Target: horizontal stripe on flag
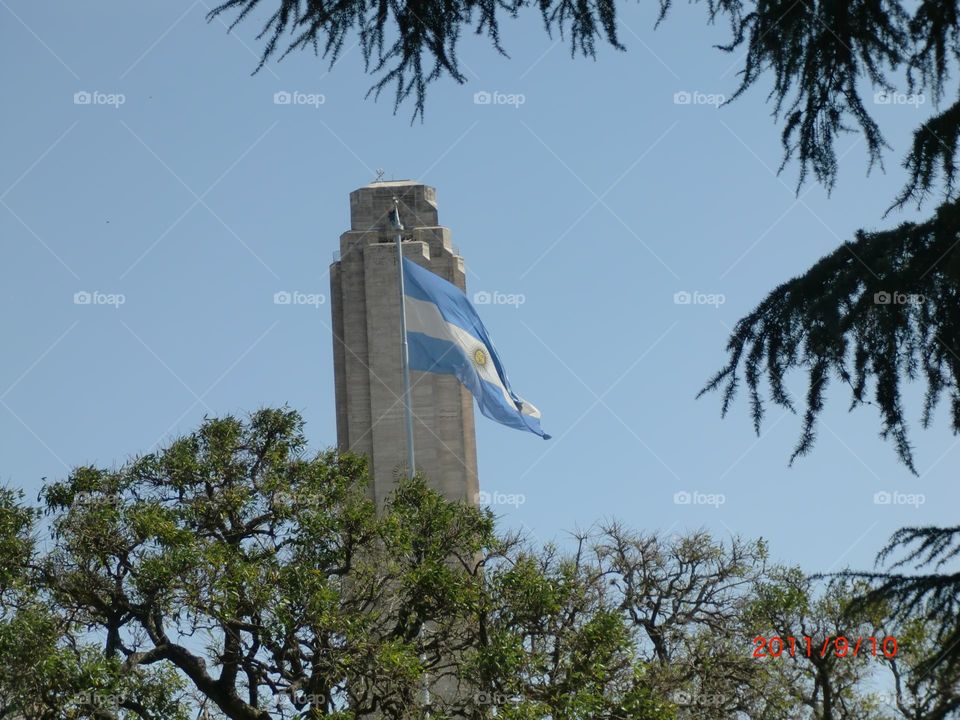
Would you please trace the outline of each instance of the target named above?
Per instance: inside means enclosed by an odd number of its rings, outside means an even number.
[[[539,419],[539,412],[526,402],[522,412],[507,393],[499,379],[487,372],[481,373],[460,344],[448,340],[408,330],[408,345],[409,365],[411,370],[455,375],[475,397],[483,414],[503,424],[519,429],[532,430],[531,426],[523,418]]]
[[[406,300],[407,324],[408,333],[416,333],[447,342],[457,348],[453,348],[433,346],[433,349],[441,352],[444,359],[438,366],[448,365],[452,367],[460,364],[461,360],[451,357],[452,353],[457,352],[466,360],[469,367],[478,374],[480,379],[494,387],[503,397],[509,407],[518,408],[515,402],[501,380],[492,361],[493,354],[487,344],[453,323],[445,321],[438,307],[433,303],[408,296]],[[528,403],[522,402],[520,411],[533,417],[539,417],[539,411]],[[484,366],[472,361],[477,350],[481,351],[487,360]],[[455,372],[451,369],[444,371],[435,369],[431,372]],[[418,369],[414,365],[411,360],[411,368]]]

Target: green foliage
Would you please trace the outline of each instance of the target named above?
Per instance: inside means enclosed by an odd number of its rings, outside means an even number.
[[[281,718],[306,713],[376,712],[395,719],[416,715],[421,681],[426,667],[456,652],[462,633],[455,621],[475,599],[478,585],[465,564],[493,542],[491,516],[461,504],[446,503],[420,479],[402,481],[386,506],[378,511],[368,496],[365,464],[361,458],[328,452],[309,457],[299,414],[288,410],[262,410],[245,419],[230,417],[206,420],[198,431],[116,470],[83,467],[44,488],[41,498],[52,525],[53,547],[34,561],[30,577],[40,615],[13,615],[0,657],[17,658],[25,624],[44,634],[53,666],[69,661],[84,669],[94,660],[109,669],[110,687],[84,673],[37,672],[29,697],[91,688],[116,693],[119,686],[158,667],[172,673],[225,717],[261,720],[271,708]],[[25,521],[11,496],[0,508],[3,547],[11,547],[10,561],[27,553]],[[101,640],[86,645],[90,631]],[[429,624],[431,641],[422,639]]]
[[[84,626],[70,623],[57,609],[41,603],[37,598],[20,597],[16,611],[6,607],[0,626],[0,716],[11,716],[28,720],[81,720],[106,717],[115,718],[163,717],[172,720],[188,720],[189,710],[183,679],[170,668],[145,668],[129,673],[117,659],[108,659],[96,644],[82,640]]]
[[[902,628],[905,655],[887,668],[899,678],[904,707],[921,708],[944,720],[956,707],[956,664],[930,668],[929,653],[952,619],[929,619],[930,604],[899,607],[882,600],[858,606],[849,599],[865,590],[865,579],[839,579],[820,593],[799,571],[769,568],[766,542],[715,539],[702,531],[671,537],[631,531],[615,523],[576,536],[568,549],[532,546],[515,535],[497,533],[491,512],[445,500],[421,478],[399,478],[395,491],[380,508],[369,498],[365,463],[349,454],[308,454],[299,415],[284,409],[205,421],[197,431],[115,469],[82,467],[44,488],[41,497],[52,537],[48,548],[33,543],[40,514],[11,490],[0,491],[0,545],[3,549],[0,595],[0,717],[34,720],[229,718],[233,720],[412,718],[504,718],[514,720],[796,720],[800,711],[818,720],[873,716],[864,663],[838,659],[761,662],[749,656],[755,634],[854,635],[885,623]],[[912,559],[952,552],[952,546],[929,536]]]
[[[776,568],[759,585],[746,615],[749,635],[779,638],[783,649],[780,657],[767,657],[756,660],[767,667],[770,684],[781,689],[771,695],[780,701],[772,711],[797,715],[801,709],[817,719],[872,717],[873,699],[863,688],[870,678],[873,660],[869,652],[870,644],[853,653],[857,640],[883,634],[871,620],[872,616],[865,606],[853,612],[854,599],[864,588],[864,583],[845,579],[835,579],[825,585],[818,594],[814,581],[795,568]],[[764,644],[757,652],[768,655],[774,651]],[[849,643],[845,651],[842,642]]]
[[[895,656],[883,659],[893,679],[893,692],[889,694],[888,705],[892,705],[905,720],[939,720],[956,715],[960,707],[960,667],[950,661],[931,663],[931,658],[945,659],[938,638],[940,634],[934,622],[914,615],[895,627],[894,635],[898,641],[898,651]]]
[[[10,592],[18,589],[21,585],[26,566],[34,550],[31,532],[36,513],[22,505],[23,493],[0,487],[0,599],[5,598]]]
[[[596,718],[643,720],[673,720],[673,706],[659,694],[636,662],[637,647],[627,617],[608,594],[601,570],[591,561],[587,538],[581,538],[578,551],[568,557],[551,545],[539,551],[524,548],[506,562],[491,563],[484,576],[488,589],[475,622],[479,629],[475,648],[468,658],[467,674],[480,678],[473,710],[478,713],[495,704],[498,716],[515,720],[550,718],[573,720]]]

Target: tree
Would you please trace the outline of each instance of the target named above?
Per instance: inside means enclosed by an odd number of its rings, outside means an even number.
[[[946,528],[932,527],[906,527],[896,531],[877,557],[877,565],[886,564],[886,571],[841,573],[842,577],[870,582],[870,588],[859,597],[851,608],[855,612],[872,605],[886,605],[891,624],[905,631],[910,640],[905,658],[889,666],[897,685],[897,707],[904,714],[908,708],[921,709],[926,713],[923,717],[948,717],[950,713],[960,711],[960,572],[950,571],[949,566],[960,554],[960,526]],[[904,568],[912,564],[915,572],[904,572]]]
[[[776,698],[790,698],[791,717],[805,717],[811,720],[872,720],[878,717],[877,704],[862,688],[870,676],[873,646],[867,638],[875,637],[880,614],[874,609],[864,606],[853,612],[851,607],[862,588],[856,588],[851,580],[835,579],[818,590],[815,583],[797,568],[777,568],[759,582],[748,613],[748,624],[754,637],[754,656],[767,665],[779,679],[780,691],[772,694]]]
[[[898,639],[898,654],[883,661],[888,669],[893,680],[893,691],[888,694],[888,702],[904,720],[942,720],[955,715],[960,707],[960,671],[955,664],[943,663],[931,666],[930,659],[940,654],[940,646],[936,639],[939,630],[934,623],[918,615],[898,624],[892,635]]]
[[[477,629],[475,652],[471,656],[469,673],[480,679],[473,704],[478,711],[496,709],[496,717],[511,720],[531,720],[549,717],[559,720],[675,720],[675,705],[651,680],[637,649],[629,621],[619,608],[604,570],[593,561],[595,539],[579,536],[574,551],[562,554],[553,544],[540,548],[518,546],[513,554],[487,566],[485,574],[488,590],[474,622]]]
[[[421,478],[403,479],[382,508],[369,499],[365,461],[349,454],[307,452],[301,417],[294,411],[264,409],[248,416],[208,419],[194,432],[116,469],[81,467],[41,490],[42,510],[25,505],[21,494],[0,490],[0,718],[31,720],[228,718],[235,720],[329,717],[420,718],[428,707],[432,717],[488,718],[498,698],[521,691],[521,703],[500,704],[501,716],[517,718],[672,720],[671,702],[656,694],[637,665],[630,630],[595,567],[546,548],[526,548],[516,536],[496,534],[492,513],[444,499]],[[52,537],[48,545],[34,541],[43,515]]]
[[[382,508],[370,500],[365,462],[349,454],[307,452],[300,415],[287,409],[264,409],[245,417],[206,418],[198,430],[115,469],[80,467],[42,489],[40,509],[28,506],[18,492],[0,489],[0,717],[18,720],[185,720],[194,717],[240,720],[411,718],[538,720],[794,720],[805,705],[812,720],[871,717],[862,667],[848,658],[812,658],[778,664],[750,658],[754,634],[859,634],[868,614],[844,615],[855,580],[834,581],[833,592],[813,600],[810,580],[768,566],[766,542],[716,539],[701,531],[670,537],[632,531],[615,522],[575,535],[571,549],[535,545],[514,534],[498,533],[491,512],[440,497],[422,478],[402,478]],[[958,714],[957,664],[944,664],[928,675],[925,654],[942,637],[920,609],[902,619],[890,603],[885,606],[909,633],[908,653],[889,665],[905,707],[923,707],[942,720]],[[51,534],[48,542],[37,539],[42,526]]]
[[[754,692],[763,670],[749,657],[743,617],[754,583],[766,573],[767,548],[763,540],[750,542],[734,537],[727,545],[700,531],[686,535],[663,537],[655,533],[640,533],[613,522],[604,528],[594,542],[595,562],[608,583],[611,599],[630,627],[649,681],[660,693],[674,699],[681,716],[709,719],[729,718],[756,708]]]
[[[440,674],[456,655],[464,634],[457,620],[476,591],[475,576],[463,570],[492,539],[490,513],[442,500],[420,479],[402,482],[384,510],[378,513],[367,495],[365,463],[359,458],[327,452],[307,457],[300,417],[290,410],[262,410],[245,421],[232,417],[207,420],[196,433],[179,439],[159,453],[137,458],[116,471],[81,466],[64,481],[47,485],[41,494],[53,533],[53,548],[40,554],[28,545],[30,513],[5,494],[0,510],[4,564],[4,593],[0,630],[0,693],[7,715],[25,718],[107,717],[180,718],[191,705],[234,720],[300,716],[354,716],[372,713],[392,719],[418,716],[425,671]]]
[[[22,493],[0,490],[0,717],[36,720],[67,717],[115,718],[122,707],[133,710],[143,717],[165,717],[174,720],[186,720],[181,701],[182,687],[177,678],[169,672],[148,670],[122,675],[118,663],[111,661],[81,634],[71,636],[70,627],[83,628],[76,607],[64,608],[65,612],[56,612],[42,595],[30,570],[36,550],[34,527],[39,513],[22,505]]]

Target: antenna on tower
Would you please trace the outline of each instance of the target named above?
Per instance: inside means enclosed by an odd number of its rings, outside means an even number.
[[[382,182],[384,174],[385,174],[385,170],[379,167],[376,171],[377,176],[376,177],[374,181],[375,183],[378,182]]]

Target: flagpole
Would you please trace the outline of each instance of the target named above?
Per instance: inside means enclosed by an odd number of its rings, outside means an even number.
[[[395,237],[395,243],[397,254],[398,280],[400,303],[400,318],[402,349],[402,366],[404,389],[404,399],[407,451],[408,477],[413,477],[415,470],[415,461],[413,431],[412,400],[409,366],[409,355],[406,324],[404,273],[403,272],[403,255],[401,246],[403,226],[400,221],[398,201],[394,196],[394,207],[391,212],[391,225],[396,232]]]

